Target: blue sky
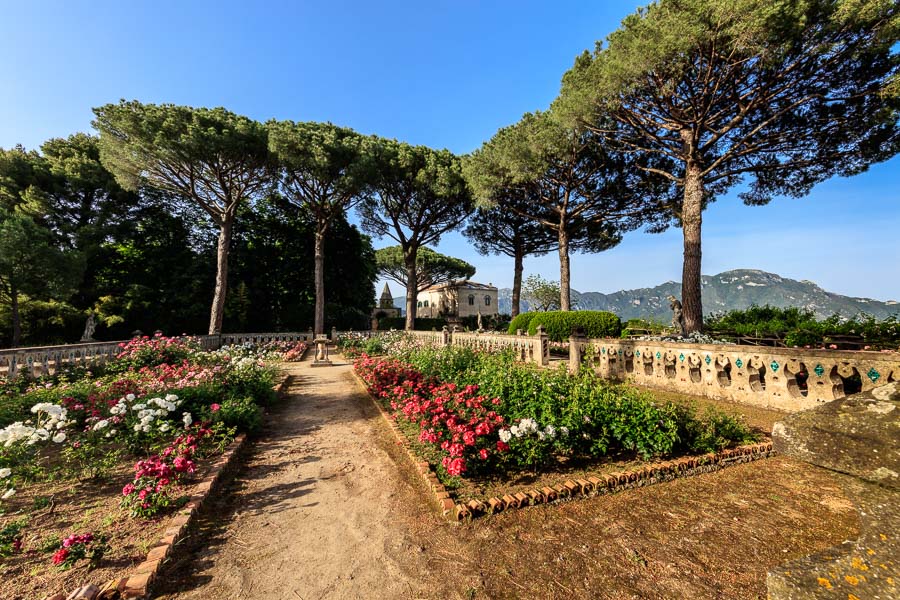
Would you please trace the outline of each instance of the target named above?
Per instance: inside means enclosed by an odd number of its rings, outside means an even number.
[[[560,77],[580,52],[604,37],[641,3],[568,1],[330,2],[19,1],[0,0],[0,37],[5,43],[0,59],[0,146],[38,147],[44,139],[90,130],[91,108],[121,98],[202,106],[222,106],[257,119],[329,120],[358,130],[466,153],[530,110],[546,108],[558,93]],[[855,178],[826,181],[803,199],[777,199],[765,207],[744,207],[733,194],[722,198],[705,212],[703,273],[710,274],[733,268],[758,268],[792,278],[814,280],[828,290],[850,295],[900,300],[900,157]],[[631,232],[619,247],[599,255],[575,255],[572,262],[572,287],[582,291],[614,291],[681,279],[681,234],[673,230],[659,235]],[[459,234],[448,234],[437,249],[468,260],[479,269],[475,279],[505,287],[512,283],[512,259],[478,256]],[[526,272],[558,280],[558,258],[551,256],[526,259]]]

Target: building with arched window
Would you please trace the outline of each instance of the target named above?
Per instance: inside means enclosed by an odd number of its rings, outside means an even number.
[[[429,287],[418,294],[416,316],[424,318],[446,318],[452,320],[480,314],[484,317],[498,315],[498,288],[489,284],[483,284],[467,280],[460,280]]]

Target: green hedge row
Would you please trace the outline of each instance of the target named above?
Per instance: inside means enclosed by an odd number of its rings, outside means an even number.
[[[618,316],[613,313],[605,311],[580,311],[552,311],[532,313],[533,317],[529,320],[528,331],[529,335],[535,335],[538,325],[543,325],[550,340],[555,341],[567,341],[575,328],[582,328],[588,338],[619,337],[622,329],[622,323]]]
[[[513,318],[508,327],[508,333],[513,336],[519,328],[524,331],[527,331],[531,320],[535,315],[540,314],[537,312],[524,312]]]

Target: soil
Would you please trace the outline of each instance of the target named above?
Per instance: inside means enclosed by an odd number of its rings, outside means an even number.
[[[86,583],[98,584],[124,575],[134,566],[143,561],[148,551],[161,537],[171,514],[152,519],[134,519],[120,505],[122,487],[133,479],[133,460],[124,460],[102,483],[62,480],[32,483],[4,503],[5,514],[0,517],[0,529],[10,523],[25,520],[27,525],[23,532],[23,552],[0,559],[1,597],[5,600],[41,599],[58,592],[67,592]],[[106,536],[110,548],[96,569],[89,569],[86,559],[67,570],[61,570],[52,563],[52,555],[60,546],[60,541],[71,533],[87,533]],[[189,496],[193,490],[189,484],[175,490],[176,497]]]
[[[739,465],[716,472],[616,494],[503,513],[462,525],[447,522],[437,514],[416,472],[369,399],[352,379],[349,363],[314,369],[306,362],[287,367],[293,376],[288,399],[273,410],[262,433],[247,452],[233,482],[209,504],[203,518],[166,568],[154,597],[172,599],[205,598],[280,598],[308,600],[322,598],[765,598],[765,573],[785,561],[830,547],[857,535],[857,515],[829,472],[780,457]]]

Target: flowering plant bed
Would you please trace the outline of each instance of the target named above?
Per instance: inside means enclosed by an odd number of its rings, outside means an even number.
[[[698,417],[692,409],[670,403],[655,403],[652,397],[627,386],[608,384],[587,370],[574,376],[561,371],[549,371],[515,363],[511,355],[478,353],[464,348],[412,350],[399,358],[360,358],[355,364],[356,371],[378,403],[392,416],[415,455],[429,462],[443,484],[460,503],[484,500],[503,491],[502,495],[551,486],[565,480],[602,476],[607,473],[636,472],[651,463],[678,456],[707,455],[703,462],[712,464],[716,451],[757,440],[757,436],[735,418],[712,410]],[[597,483],[585,487],[597,489]]]
[[[142,561],[150,548],[162,537],[171,514],[204,487],[197,480],[210,461],[227,447],[238,431],[252,429],[259,421],[262,406],[274,399],[275,367],[251,350],[204,352],[189,340],[156,337],[128,342],[117,359],[100,369],[72,371],[36,381],[13,380],[5,385],[0,422],[0,511],[0,529],[11,540],[6,546],[0,532],[0,570],[5,586],[24,597],[40,597],[88,580],[104,582]],[[19,419],[11,422],[15,408],[32,405],[32,409],[19,409]],[[268,360],[282,356],[266,349]]]

